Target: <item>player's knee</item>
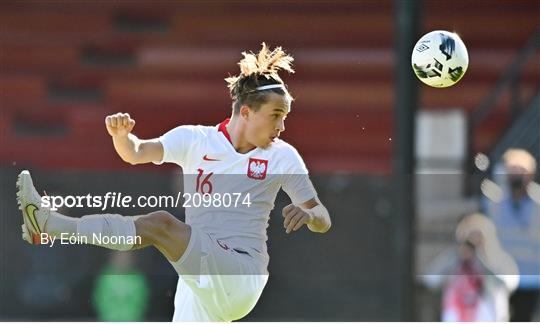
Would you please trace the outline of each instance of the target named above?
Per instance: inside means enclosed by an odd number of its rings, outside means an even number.
[[[191,231],[189,226],[177,219],[171,214],[165,211],[156,211],[143,216],[137,219],[136,224],[137,228],[141,227],[141,232],[144,233],[143,243],[144,243],[156,246],[169,260],[178,260],[186,248],[189,241]]]
[[[147,214],[147,218],[153,231],[161,235],[165,234],[170,230],[179,222],[173,215],[166,211],[158,211]]]
[[[142,234],[146,238],[149,243],[155,243],[167,235],[169,231],[173,230],[174,226],[174,223],[179,222],[173,215],[165,211],[156,211],[140,217],[136,221],[136,226],[138,230],[138,234]]]

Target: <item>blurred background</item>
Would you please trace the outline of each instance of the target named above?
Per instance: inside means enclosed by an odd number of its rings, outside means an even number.
[[[241,51],[258,51],[263,41],[272,46],[282,46],[295,57],[296,74],[284,78],[296,99],[283,138],[298,149],[309,168],[320,197],[333,217],[333,229],[323,237],[304,230],[289,237],[282,231],[280,212],[289,199],[280,193],[269,226],[270,280],[256,308],[245,320],[274,321],[364,321],[439,320],[443,311],[444,287],[434,288],[419,277],[430,274],[433,260],[456,242],[454,230],[463,216],[479,211],[489,214],[488,204],[508,190],[505,165],[498,162],[509,147],[525,148],[537,161],[540,156],[540,2],[536,0],[494,1],[357,1],[1,1],[0,9],[0,320],[171,320],[177,274],[156,250],[148,249],[134,252],[132,257],[89,246],[33,247],[20,239],[20,218],[15,199],[15,179],[20,170],[30,169],[37,187],[51,195],[104,194],[109,191],[135,195],[164,195],[176,192],[181,171],[171,166],[130,166],[120,160],[104,127],[105,115],[127,111],[137,122],[134,133],[143,138],[157,137],[179,124],[217,124],[230,115],[231,103],[223,77],[237,74]],[[431,89],[415,79],[409,60],[414,45],[422,34],[439,29],[457,32],[469,49],[469,69],[459,84],[447,89]],[[529,169],[527,182],[528,220],[540,218],[538,176]],[[531,241],[525,242],[537,256],[536,265],[540,264],[539,232],[540,222],[522,225]],[[538,320],[538,285],[533,285],[527,302]],[[64,212],[76,217],[100,211],[79,208]],[[130,278],[108,280],[120,269],[131,269]],[[139,214],[150,210],[111,209],[122,214]],[[183,220],[183,209],[168,209]]]

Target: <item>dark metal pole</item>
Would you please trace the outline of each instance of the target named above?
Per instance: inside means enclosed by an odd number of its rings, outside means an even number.
[[[409,321],[414,321],[414,266],[415,262],[414,245],[415,192],[414,181],[414,156],[415,114],[418,102],[418,89],[414,74],[411,68],[410,60],[413,47],[418,37],[421,0],[395,0],[396,14],[395,52],[396,56],[396,70],[395,123],[396,127],[395,134],[394,178],[397,190],[396,241],[400,273],[398,286],[399,290],[399,302],[400,320]]]

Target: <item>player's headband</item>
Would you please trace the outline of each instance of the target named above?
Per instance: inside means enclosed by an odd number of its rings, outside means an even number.
[[[254,90],[259,91],[261,91],[271,89],[277,88],[281,88],[281,89],[285,90],[283,84],[270,84],[272,85],[267,85],[258,87]]]
[[[269,84],[271,85],[266,85],[258,87],[252,90],[246,92],[243,94],[247,94],[255,92],[267,90],[272,89],[276,89],[278,88],[284,90],[282,91],[286,91],[286,89],[284,85],[282,84]]]

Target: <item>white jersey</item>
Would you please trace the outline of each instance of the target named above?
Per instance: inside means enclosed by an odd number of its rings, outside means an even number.
[[[233,146],[226,128],[228,119],[216,126],[180,126],[171,130],[159,138],[164,150],[163,161],[156,163],[171,162],[182,167],[184,175],[184,192],[187,199],[193,198],[191,202],[186,201],[186,223],[218,238],[229,244],[231,248],[251,248],[260,252],[268,260],[266,246],[269,215],[274,206],[274,202],[279,189],[283,188],[294,204],[300,204],[316,197],[316,192],[310,180],[304,162],[294,147],[278,138],[266,148],[256,148],[244,154],[238,153]],[[207,193],[213,207],[201,207],[201,195]],[[196,193],[199,197],[189,196]]]

